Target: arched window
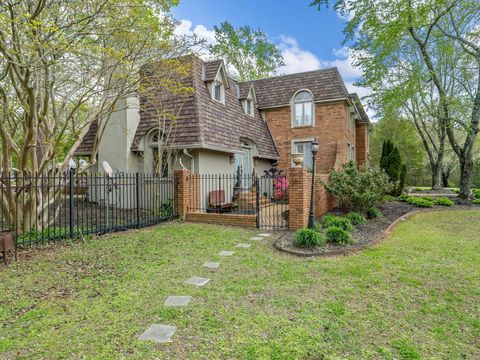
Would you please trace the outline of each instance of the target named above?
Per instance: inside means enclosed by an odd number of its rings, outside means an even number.
[[[292,118],[292,127],[305,126],[313,126],[313,111],[314,107],[312,94],[308,91],[302,90],[297,93],[294,97],[293,101]]]

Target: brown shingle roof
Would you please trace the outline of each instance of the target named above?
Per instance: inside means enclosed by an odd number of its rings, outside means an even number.
[[[90,155],[94,147],[94,143],[98,126],[98,121],[94,121],[90,126],[82,142],[75,152],[75,155]]]
[[[205,67],[205,81],[213,81],[218,72],[218,70],[223,61],[221,60],[216,60],[207,62],[204,63]]]
[[[349,95],[344,83],[341,78],[337,68],[332,68],[274,77],[247,82],[247,84],[253,83],[255,88],[259,108],[262,109],[281,106],[288,106],[292,97],[298,90],[307,89],[311,91],[315,101],[321,101],[339,99],[347,99]],[[245,86],[245,83],[241,83],[241,88]]]
[[[351,93],[350,96],[360,115],[360,122],[365,122],[370,123],[369,117],[368,116],[357,93]]]

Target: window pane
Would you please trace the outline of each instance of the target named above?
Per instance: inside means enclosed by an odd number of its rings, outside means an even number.
[[[309,170],[312,170],[313,162],[313,158],[312,151],[311,142],[296,142],[298,143],[294,143],[294,146],[295,152],[302,153],[304,154],[304,167]]]
[[[310,102],[306,102],[308,103],[304,103],[304,117],[303,121],[304,125],[311,125],[312,123],[312,103]]]
[[[297,126],[298,126],[302,125],[303,111],[303,104],[295,104],[295,120],[294,125]]]
[[[217,101],[221,101],[221,84],[217,83],[215,85],[214,94],[215,98]]]
[[[298,101],[307,101],[312,100],[312,97],[310,93],[306,91],[300,91],[295,97],[295,102]]]

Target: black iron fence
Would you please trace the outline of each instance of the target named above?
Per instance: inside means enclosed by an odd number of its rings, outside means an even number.
[[[197,212],[227,214],[251,215],[256,217],[257,227],[265,229],[288,229],[288,181],[286,177],[281,175],[267,175],[259,177],[254,174],[246,174],[238,173],[236,174],[192,174],[187,180],[192,183],[192,194],[190,194],[190,201],[187,207],[187,212]]]
[[[12,229],[16,232],[17,245],[21,246],[45,243],[59,239],[72,238],[90,234],[99,234],[149,226],[176,217],[178,213],[175,198],[175,178],[144,174],[116,174],[111,177],[101,174],[76,174],[72,171],[65,174],[58,175],[24,176],[20,177],[13,174],[0,176],[0,230]]]

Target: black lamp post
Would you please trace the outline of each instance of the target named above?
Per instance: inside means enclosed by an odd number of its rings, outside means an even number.
[[[310,200],[310,207],[308,224],[308,228],[310,229],[314,229],[314,190],[315,174],[315,170],[316,156],[319,149],[319,144],[315,137],[311,144],[312,148],[312,163],[313,161],[312,170],[311,195]]]

